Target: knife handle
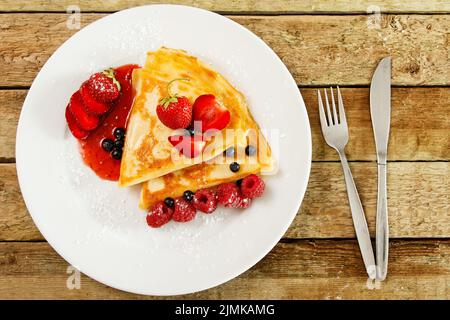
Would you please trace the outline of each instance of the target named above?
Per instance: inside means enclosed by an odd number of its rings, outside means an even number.
[[[365,267],[370,279],[376,279],[376,269],[375,258],[373,250],[369,231],[363,208],[359,196],[356,186],[354,181],[344,152],[342,150],[339,154],[343,169],[347,190],[348,198],[349,202],[354,226],[358,242]]]
[[[387,185],[386,181],[387,169],[387,164],[378,164],[378,191],[377,206],[376,229],[376,244],[377,266],[377,279],[381,281],[385,279],[387,274],[389,243],[388,213],[387,210]]]

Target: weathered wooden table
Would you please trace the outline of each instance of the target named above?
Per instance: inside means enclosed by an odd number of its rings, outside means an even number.
[[[283,239],[261,262],[239,277],[221,286],[185,297],[190,298],[259,298],[305,299],[392,298],[450,298],[450,97],[450,1],[389,1],[385,0],[357,1],[272,1],[183,0],[174,2],[198,6],[225,14],[256,33],[274,49],[295,77],[307,105],[313,136],[313,163],[308,190],[298,215]],[[54,50],[76,30],[67,28],[67,6],[75,4],[80,6],[82,26],[116,10],[151,2],[143,0],[76,1],[72,0],[26,1],[0,0],[0,298],[146,298],[114,290],[82,275],[80,289],[69,290],[66,286],[68,264],[54,252],[33,224],[22,199],[16,176],[14,147],[17,121],[27,90],[39,70]],[[379,59],[387,55],[393,56],[392,121],[389,150],[388,183],[391,241],[388,279],[380,284],[368,282],[355,238],[340,164],[334,151],[325,144],[321,135],[317,113],[316,88],[339,84],[343,88],[350,131],[350,141],[347,151],[369,222],[371,234],[374,235],[376,198],[376,164],[368,101],[370,78]]]

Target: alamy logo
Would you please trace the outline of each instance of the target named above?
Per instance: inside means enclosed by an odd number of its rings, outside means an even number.
[[[367,25],[368,29],[381,29],[381,9],[379,6],[375,5],[371,5],[367,8],[367,12],[369,15],[367,21]]]
[[[71,15],[68,16],[66,23],[66,27],[71,30],[79,30],[81,27],[81,8],[75,5],[71,5],[67,7],[66,12]]]
[[[82,288],[81,287],[81,274],[79,270],[74,267],[70,265],[65,272],[70,275],[69,276],[66,281],[66,285],[69,290],[78,289]]]

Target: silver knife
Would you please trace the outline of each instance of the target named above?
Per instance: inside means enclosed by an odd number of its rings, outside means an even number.
[[[376,221],[376,246],[377,276],[377,280],[384,280],[387,274],[389,237],[387,203],[387,187],[386,182],[387,150],[390,126],[391,104],[391,57],[385,57],[378,65],[372,78],[370,90],[370,108],[372,124],[375,140],[377,154],[378,180],[377,214]]]

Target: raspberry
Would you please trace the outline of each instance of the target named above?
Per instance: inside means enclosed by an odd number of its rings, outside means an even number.
[[[194,218],[196,214],[196,210],[193,205],[189,202],[182,198],[176,198],[175,201],[174,206],[174,210],[172,218],[174,221],[181,222],[186,222],[191,220],[194,219]]]
[[[217,207],[217,199],[215,194],[213,191],[206,189],[202,189],[197,191],[196,190],[193,200],[193,204],[196,209],[201,211],[205,213],[212,213]]]
[[[251,205],[252,201],[252,199],[247,197],[245,197],[241,195],[239,199],[239,201],[236,207],[237,208],[243,209],[247,208]]]
[[[146,218],[147,222],[147,224],[151,227],[156,228],[160,227],[170,221],[172,217],[173,213],[173,209],[168,207],[162,202],[158,202],[150,208],[149,212]]]
[[[252,174],[243,179],[243,180],[240,187],[241,192],[244,197],[253,198],[260,197],[264,193],[265,185],[264,181],[258,176],[254,174]]]
[[[235,183],[226,183],[225,184],[219,185],[217,189],[217,198],[218,202],[226,207],[236,207],[236,206],[239,202],[239,190]]]

